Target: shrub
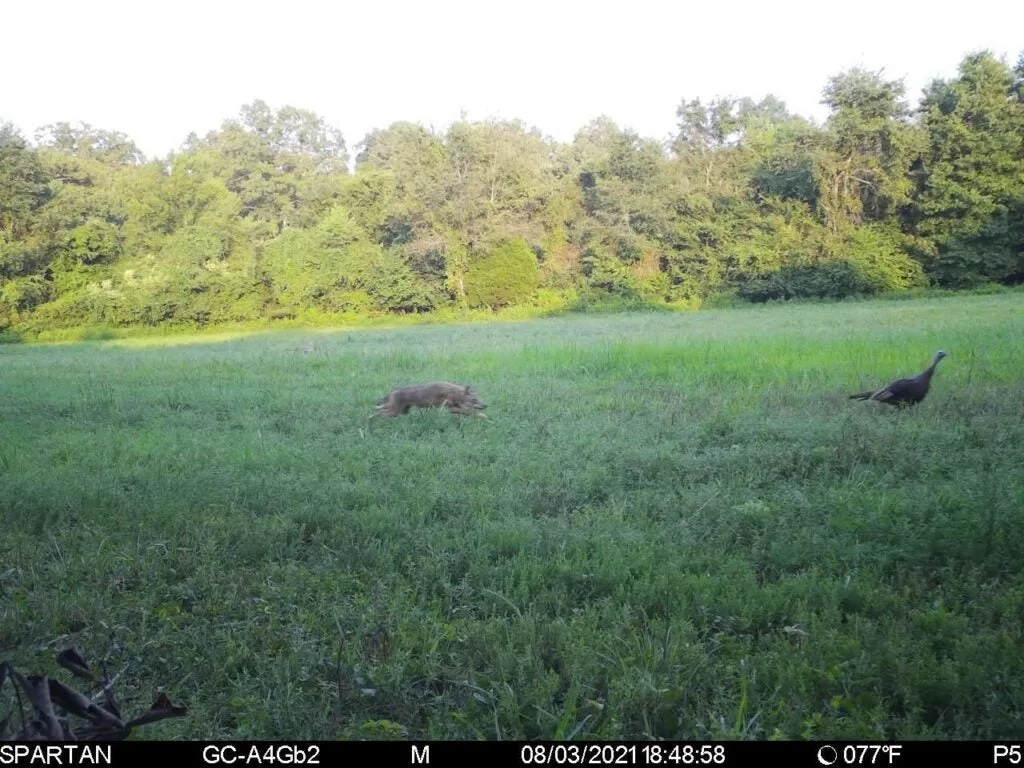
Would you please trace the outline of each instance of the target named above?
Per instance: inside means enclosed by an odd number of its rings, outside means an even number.
[[[465,277],[465,294],[468,305],[473,308],[486,308],[497,309],[526,301],[537,291],[539,283],[539,267],[536,255],[523,238],[514,238],[498,242],[486,256],[475,260],[470,264]]]
[[[427,284],[397,254],[369,241],[344,209],[336,209],[317,228],[310,230],[289,229],[266,246],[261,266],[271,287],[271,294],[278,311],[317,310],[329,313],[371,310],[407,313],[429,311],[436,306],[437,298]]]
[[[874,287],[870,280],[866,279],[857,265],[845,260],[821,263],[787,266],[774,273],[756,278],[742,286],[738,292],[741,297],[750,301],[758,302],[807,298],[825,298],[838,299],[874,293]]]
[[[738,293],[741,298],[757,302],[806,298],[838,299],[900,291],[925,286],[928,282],[921,265],[900,248],[894,235],[871,227],[865,227],[845,234],[826,245],[827,251],[824,258],[814,262],[789,264],[774,272],[756,277],[740,287]]]

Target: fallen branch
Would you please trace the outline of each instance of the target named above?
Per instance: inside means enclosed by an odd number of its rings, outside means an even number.
[[[7,682],[11,681],[17,703],[13,711],[5,714],[0,710],[0,741],[88,741],[92,740],[117,741],[126,739],[136,727],[172,717],[184,717],[188,711],[186,707],[173,704],[166,693],[160,692],[149,710],[125,723],[113,693],[115,683],[125,670],[108,680],[105,673],[99,682],[100,690],[92,697],[55,678],[36,675],[24,675],[9,662],[0,662],[0,694]],[[75,649],[66,649],[57,655],[57,662],[75,677],[96,682],[98,677]],[[21,728],[9,733],[9,725],[14,721],[13,712],[18,711]],[[31,718],[26,717],[21,692],[25,693],[32,710]],[[72,716],[81,721],[81,725],[72,727]],[[105,702],[96,701],[102,696]]]

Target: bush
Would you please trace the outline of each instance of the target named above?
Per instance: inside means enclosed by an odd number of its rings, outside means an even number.
[[[839,250],[841,255],[846,258],[859,269],[863,279],[870,287],[870,292],[877,293],[905,290],[929,285],[922,264],[910,257],[899,241],[899,235],[869,226],[859,228],[846,235],[841,241]]]
[[[88,325],[99,325],[107,321],[107,307],[103,297],[93,294],[69,294],[37,307],[27,319],[20,323],[19,327],[29,332],[36,332],[53,329],[75,328]]]
[[[436,308],[438,298],[428,284],[411,269],[398,255],[375,244],[362,242],[346,248],[342,260],[342,268],[346,275],[343,285],[362,291],[372,297],[375,308],[385,311],[404,313],[426,312]]]
[[[536,256],[523,237],[500,241],[485,257],[477,259],[471,263],[465,277],[465,294],[468,305],[472,308],[485,308],[497,309],[526,301],[537,291],[539,284],[539,264]]]
[[[71,264],[89,265],[115,261],[121,254],[122,250],[119,231],[117,227],[101,219],[91,218],[70,232],[65,245],[65,254]]]
[[[809,298],[840,299],[858,296],[869,296],[926,286],[928,282],[921,265],[900,248],[894,235],[868,226],[845,234],[828,244],[825,258],[817,262],[789,264],[774,272],[752,279],[739,288],[738,295],[745,300],[758,302]]]
[[[40,275],[13,279],[0,284],[0,315],[27,311],[46,302],[50,299],[50,286]]]
[[[430,287],[396,254],[370,242],[343,209],[337,209],[313,230],[287,230],[266,246],[261,267],[271,287],[271,295],[276,305],[275,313],[313,309],[327,313],[356,312],[372,310],[408,313],[429,311],[437,305],[437,299]]]
[[[865,278],[860,269],[853,263],[844,260],[838,261],[785,267],[774,273],[754,279],[741,287],[738,292],[739,296],[749,301],[759,302],[808,298],[821,298],[840,299],[860,295],[869,295],[876,292],[871,281]]]

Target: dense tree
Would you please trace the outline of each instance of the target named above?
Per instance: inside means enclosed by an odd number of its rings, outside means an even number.
[[[264,236],[274,236],[290,226],[312,223],[330,208],[337,198],[340,178],[347,173],[348,155],[345,141],[338,130],[313,113],[292,107],[285,107],[275,112],[261,100],[242,107],[239,118],[225,121],[220,130],[212,132],[202,139],[190,136],[182,161],[194,171],[198,168],[223,180],[230,191],[242,200],[241,216],[262,224]]]
[[[948,286],[1024,282],[1024,54],[1013,67],[984,51],[964,56],[956,77],[931,83],[915,106],[906,100],[902,82],[856,68],[829,77],[820,94],[830,113],[821,126],[790,111],[777,97],[682,99],[676,111],[677,134],[665,145],[600,117],[583,126],[570,143],[558,143],[516,120],[458,121],[438,132],[407,121],[370,132],[356,147],[354,172],[349,171],[349,147],[339,131],[311,111],[254,101],[202,138],[192,133],[177,152],[148,160],[126,135],[81,123],[44,125],[30,144],[12,125],[0,122],[0,330],[11,325],[23,331],[74,325],[199,324],[314,315],[429,312],[446,306],[495,309],[538,300],[593,301],[616,295],[632,301],[700,302],[717,293],[734,293],[751,300],[850,296],[903,290],[933,282]]]
[[[1021,97],[1021,75],[1024,70],[1024,56],[1015,71],[986,51],[966,57],[961,64],[958,77],[950,81],[935,80],[926,91],[920,109],[929,144],[924,157],[914,170],[918,186],[916,203],[909,221],[910,230],[917,238],[918,255],[940,284],[967,285],[993,280],[1024,281],[1024,101]]]
[[[904,87],[900,81],[886,81],[880,75],[855,68],[830,79],[823,93],[823,101],[832,110],[826,128],[824,150],[816,154],[816,169],[819,193],[818,204],[825,221],[833,231],[862,223],[886,223],[894,220],[901,208],[910,202],[912,187],[908,170],[921,151],[920,132],[909,122],[910,108],[904,100]]]
[[[65,122],[45,126],[36,132],[36,140],[39,146],[52,148],[62,154],[80,158],[89,158],[111,165],[136,165],[145,162],[145,157],[132,140],[123,133],[95,128],[87,123],[80,123],[77,127]]]
[[[33,217],[49,197],[48,180],[39,156],[28,147],[27,143],[14,126],[9,123],[0,122],[0,242],[12,245],[29,232]],[[0,274],[10,269],[0,260]]]

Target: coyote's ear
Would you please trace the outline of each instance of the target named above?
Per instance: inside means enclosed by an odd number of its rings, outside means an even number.
[[[471,394],[471,390],[472,386],[471,385],[467,385],[465,388],[466,395],[467,394]]]

